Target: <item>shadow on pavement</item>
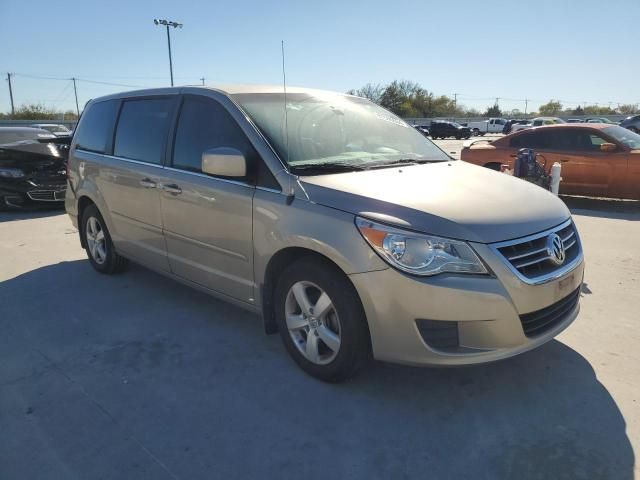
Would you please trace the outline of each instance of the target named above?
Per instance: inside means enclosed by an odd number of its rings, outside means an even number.
[[[632,200],[627,200],[605,199],[562,195],[561,198],[569,208],[573,214],[605,218],[626,219],[624,220],[636,221],[640,220],[640,201]]]
[[[50,207],[50,208],[29,209],[13,210],[0,210],[0,223],[4,222],[20,220],[25,220],[38,218],[42,218],[66,214],[64,208],[57,207],[57,208]]]
[[[277,336],[264,336],[257,317],[136,266],[120,276],[97,275],[85,260],[42,267],[0,284],[0,353],[0,443],[0,462],[8,478],[304,478],[563,479],[633,479],[634,455],[619,408],[586,359],[557,340],[511,360],[482,366],[446,369],[420,369],[376,363],[354,381],[340,385],[323,384],[305,375],[289,359]]]

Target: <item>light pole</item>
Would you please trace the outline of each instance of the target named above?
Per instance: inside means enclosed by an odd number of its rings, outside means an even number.
[[[172,64],[171,43],[170,38],[170,34],[169,27],[178,28],[182,28],[183,24],[173,21],[169,21],[165,19],[154,19],[154,25],[162,25],[166,26],[167,37],[169,57],[169,61],[171,82],[171,86],[174,86]]]

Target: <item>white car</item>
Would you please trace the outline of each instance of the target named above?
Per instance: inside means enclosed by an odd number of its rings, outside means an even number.
[[[568,123],[558,117],[537,117],[532,119],[531,123],[527,124],[517,124],[513,125],[511,132],[512,133],[533,127],[556,124]]]

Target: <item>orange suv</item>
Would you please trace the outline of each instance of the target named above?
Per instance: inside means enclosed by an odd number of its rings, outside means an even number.
[[[640,135],[616,125],[604,124],[560,124],[533,128],[517,132],[488,143],[484,140],[478,140],[465,144],[461,153],[461,160],[500,171],[500,164],[509,164],[511,169],[518,150],[522,148],[532,148],[538,155],[538,161],[544,163],[548,172],[555,161],[562,164],[560,193],[566,194],[633,199],[640,200]]]

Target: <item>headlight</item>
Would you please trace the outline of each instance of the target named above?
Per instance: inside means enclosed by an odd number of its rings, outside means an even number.
[[[393,266],[408,273],[423,276],[428,276],[446,272],[457,273],[488,274],[487,269],[470,246],[465,242],[411,232],[384,225],[365,219],[356,217],[356,224],[360,232],[366,240],[379,254],[386,261]]]
[[[25,176],[24,172],[22,170],[15,168],[0,168],[0,177],[7,178],[21,178]]]

